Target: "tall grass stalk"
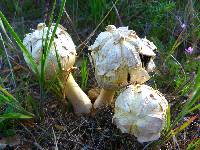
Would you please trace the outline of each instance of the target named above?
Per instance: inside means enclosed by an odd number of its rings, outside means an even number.
[[[39,74],[38,72],[37,65],[34,61],[31,55],[27,49],[23,44],[16,32],[15,32],[11,26],[6,18],[0,10],[0,17],[2,21],[5,25],[7,29],[15,40],[15,41],[17,44],[21,49],[23,53],[28,59],[29,60],[35,74],[37,75]]]
[[[43,98],[43,92],[45,81],[45,67],[46,61],[50,51],[51,46],[53,42],[56,31],[59,23],[61,19],[62,15],[63,14],[66,0],[62,0],[61,6],[59,12],[58,19],[57,17],[56,23],[49,41],[49,33],[50,27],[53,21],[54,10],[56,5],[56,0],[54,0],[53,8],[51,14],[50,18],[50,22],[48,26],[48,29],[45,41],[45,46],[44,44],[43,52],[41,60],[41,72],[39,82],[40,80],[40,89],[41,93],[40,94],[42,100]]]
[[[50,47],[48,51],[48,44],[50,29],[51,25],[53,21],[54,15],[53,17],[54,13],[54,12],[56,4],[56,0],[54,0],[53,7],[51,12],[50,19],[48,26],[47,35],[46,33],[45,41],[43,36],[42,42],[43,46],[43,50],[42,53],[43,51],[41,58],[41,68],[40,72],[41,72],[39,79],[40,87],[40,99],[42,100],[44,95],[43,94],[44,87],[45,81],[45,63],[49,53],[50,49]]]

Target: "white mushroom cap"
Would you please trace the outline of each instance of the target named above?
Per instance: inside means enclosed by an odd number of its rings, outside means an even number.
[[[160,133],[164,126],[166,121],[166,113],[168,106],[168,102],[160,92],[146,85],[130,85],[122,92],[120,94],[117,98],[115,104],[115,113],[113,117],[113,120],[116,125],[123,133],[127,133],[134,134],[139,142],[146,142],[156,140],[160,137]]]
[[[49,52],[46,63],[46,74],[46,78],[50,78],[54,76],[59,70],[58,63],[59,62],[56,56],[56,50],[59,57],[62,71],[68,72],[69,69],[74,66],[76,55],[76,51],[75,46],[70,36],[66,31],[65,28],[60,25],[59,25],[56,31],[56,33]],[[41,69],[41,59],[43,48],[44,46],[47,33],[48,27],[46,27],[44,23],[39,23],[41,24],[38,24],[37,30],[33,30],[33,32],[26,35],[23,41],[23,43],[29,51],[35,61],[38,65],[38,70],[40,73]],[[29,67],[29,68],[33,70],[28,58],[24,55],[24,58]],[[53,24],[50,28],[49,35],[48,39],[49,38],[51,37],[53,30],[55,26]],[[49,39],[48,42],[49,44]]]
[[[105,32],[101,32],[96,39],[93,45],[91,45],[89,49],[92,50],[97,50],[102,48],[108,40],[112,37],[112,33],[116,30],[116,27],[113,25],[109,25],[106,27],[106,31]]]
[[[95,74],[98,84],[102,87],[108,89],[116,89],[127,85],[131,83],[137,83],[141,84],[145,82],[149,79],[148,71],[152,71],[154,67],[151,62],[150,69],[145,68],[142,63],[139,54],[150,56],[155,56],[155,53],[153,51],[155,48],[151,42],[145,39],[140,39],[133,30],[128,30],[128,27],[121,27],[117,28],[113,25],[106,26],[106,31],[99,34],[94,43],[94,44],[89,47],[89,50],[93,50],[91,54],[95,68]],[[154,60],[150,59],[152,61]]]
[[[145,38],[143,38],[139,41],[141,46],[139,49],[139,53],[144,55],[149,56],[155,57],[156,55],[154,52],[155,48],[156,50],[157,48],[154,44],[154,43],[150,41],[145,37]]]

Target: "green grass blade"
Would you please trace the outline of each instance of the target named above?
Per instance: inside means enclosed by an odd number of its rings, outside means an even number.
[[[0,95],[0,101],[7,104],[11,106],[20,112],[22,112],[22,113],[30,115],[30,116],[34,116],[35,115],[27,111],[22,107],[19,105],[18,100],[17,102],[12,100],[5,96],[1,94]]]
[[[188,109],[188,113],[192,112],[198,109],[200,109],[200,104],[197,105],[193,107],[189,110]]]
[[[196,110],[199,106],[197,108],[194,106],[196,108],[192,108],[195,103],[200,100],[200,87],[199,80],[200,72],[199,70],[196,78],[196,80],[195,87],[192,98],[187,102],[186,103],[183,107],[183,108],[176,118],[175,119],[172,125],[171,126],[173,129],[179,121],[186,115],[192,111],[190,110]]]
[[[199,150],[200,148],[200,139],[198,138],[199,139],[195,139],[191,142],[190,143],[187,147],[186,150]]]
[[[45,64],[48,54],[48,44],[50,29],[51,25],[53,21],[53,17],[56,4],[56,0],[54,0],[53,7],[51,12],[50,19],[48,26],[47,35],[46,33],[45,43],[43,47],[43,52],[41,60],[41,73],[40,78],[41,90],[43,90],[43,88],[45,77]],[[42,40],[42,44],[43,42],[45,40]]]
[[[50,28],[53,21],[53,17],[55,9],[56,4],[56,0],[54,0],[53,7],[51,12],[50,19],[48,26],[48,28],[45,40],[44,49],[46,50],[48,46],[48,41]],[[46,51],[44,51],[43,52],[46,56]]]
[[[26,48],[23,44],[22,42],[11,26],[6,18],[0,10],[0,17],[10,33],[12,35],[16,42],[19,47],[20,47],[24,54],[29,60],[34,72],[35,72],[36,75],[38,75],[38,71],[37,66],[28,50]]]
[[[12,96],[7,90],[0,86],[0,92],[3,92],[1,93],[0,94],[0,101],[1,103],[5,103],[11,106],[19,111],[25,113],[23,114],[27,114],[31,116],[33,116],[35,115],[27,111],[22,107],[21,107],[19,103],[15,98],[15,97]]]
[[[200,87],[200,69],[199,67],[197,74],[197,78],[196,76],[194,88],[196,89],[196,88]]]
[[[167,122],[166,120],[167,124],[167,128],[166,131],[169,131],[171,124],[171,118],[170,109],[170,105],[168,105],[167,114]]]
[[[173,134],[176,135],[182,131],[192,123],[197,117],[198,116],[194,116],[192,117],[187,121],[184,123],[179,127],[174,130]]]
[[[58,56],[58,52],[56,48],[56,45],[54,44],[56,56],[57,64],[58,62],[59,71],[63,70],[62,69],[61,60],[59,54]]]
[[[7,114],[0,115],[0,118],[3,119],[27,119],[32,118],[32,116],[21,114],[23,113],[5,113]]]
[[[88,78],[87,65],[87,58],[83,57],[82,63],[81,66],[81,88],[85,89],[87,85]]]
[[[192,117],[187,121],[183,123],[180,127],[176,127],[178,128],[171,130],[173,129],[168,130],[165,134],[163,138],[163,140],[162,138],[160,142],[163,143],[169,140],[174,136],[181,132],[182,131],[192,123],[197,117],[198,116],[194,116]]]
[[[12,104],[13,100],[8,98],[9,97],[3,96],[5,95],[0,94],[0,101],[6,103],[10,104],[11,102]]]
[[[1,86],[0,87],[0,91],[4,94],[10,99],[16,100],[15,99],[12,95],[12,94],[9,93],[6,89]]]
[[[51,36],[49,44],[47,50],[47,57],[50,50],[50,48],[54,39],[55,34],[59,23],[60,23],[61,18],[64,11],[65,4],[66,0],[63,0],[61,6],[59,13],[58,18],[56,21],[56,23],[52,33],[52,36]]]
[[[63,14],[66,0],[63,0],[61,5],[59,13],[58,18],[56,21],[56,23],[51,36],[49,43],[47,42],[48,40],[48,33],[47,36],[45,43],[44,50],[45,52],[43,53],[41,61],[42,61],[41,64],[41,76],[40,78],[41,90],[43,90],[45,78],[45,67],[46,61],[50,51],[51,46],[53,42],[56,31],[59,23],[61,19],[62,15]],[[50,14],[52,14],[51,16],[51,20],[53,20],[53,12]],[[50,24],[48,28],[49,28],[48,31],[50,28]],[[56,3],[53,4],[55,5]],[[52,6],[54,7],[56,6]]]

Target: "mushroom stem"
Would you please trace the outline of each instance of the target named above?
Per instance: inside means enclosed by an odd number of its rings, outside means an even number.
[[[76,82],[73,77],[71,73],[70,73],[67,80],[66,84],[66,88],[65,93],[68,99],[69,99],[73,106],[74,112],[74,113],[78,115],[82,114],[86,114],[90,113],[91,107],[92,109],[92,104],[90,99],[88,97],[82,90]]]
[[[105,89],[102,88],[100,94],[97,98],[94,104],[94,107],[95,109],[100,107],[105,106],[111,105],[112,101],[113,103],[113,99],[115,92],[115,90]]]

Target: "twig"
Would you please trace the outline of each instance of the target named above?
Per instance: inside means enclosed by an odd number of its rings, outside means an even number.
[[[34,136],[33,135],[30,130],[28,130],[26,126],[25,126],[21,123],[20,123],[24,128],[31,136],[34,140],[36,143],[36,140]]]
[[[112,6],[105,16],[101,21],[96,27],[90,34],[86,39],[86,40],[79,45],[78,44],[77,49],[80,49],[81,47],[81,50],[79,54],[80,55],[83,49],[84,47],[85,49],[85,45],[86,47],[88,43],[92,37],[92,35],[93,37],[96,31],[105,20],[108,16],[114,7],[115,6]],[[114,4],[116,4],[118,1],[119,0],[116,0]]]
[[[120,16],[117,8],[115,4],[115,2],[114,4],[112,0],[112,2],[113,6],[115,10],[116,15],[118,19],[120,26],[123,26],[123,24]]]
[[[54,131],[53,126],[52,129],[54,138],[55,150],[58,150],[58,144],[57,146],[58,142],[58,141]]]
[[[80,126],[76,127],[78,128],[73,129],[70,133],[71,134],[76,130],[79,128],[80,128],[81,125],[82,126],[86,121],[85,119],[80,125]]]
[[[4,68],[3,67],[3,58],[4,57],[0,56],[0,69]]]
[[[28,128],[21,123],[20,122],[21,126],[23,126],[26,131],[30,134],[34,141],[33,143],[38,149],[43,150],[43,149],[39,144],[32,133],[31,132]]]
[[[71,25],[72,29],[75,33],[79,41],[82,43],[82,41],[79,36],[75,28],[74,27],[73,21],[71,19],[69,15],[65,9],[64,8],[64,12],[68,20]]]
[[[8,35],[5,28],[3,23],[1,19],[0,20],[0,26],[4,34],[8,40],[10,42],[7,43],[9,46],[15,48],[13,49],[17,49],[12,41]],[[12,45],[11,46],[11,44],[12,44]]]
[[[173,61],[177,61],[176,62],[181,68],[181,70],[184,75],[184,76],[186,80],[186,74],[184,69],[180,62],[172,55],[169,55],[175,60]]]
[[[10,62],[8,53],[3,40],[1,33],[0,34],[0,39],[3,45],[4,50],[5,52],[8,63],[8,64],[10,68],[12,79],[12,81],[15,88],[16,86],[15,79],[13,71],[13,68],[11,62]]]

